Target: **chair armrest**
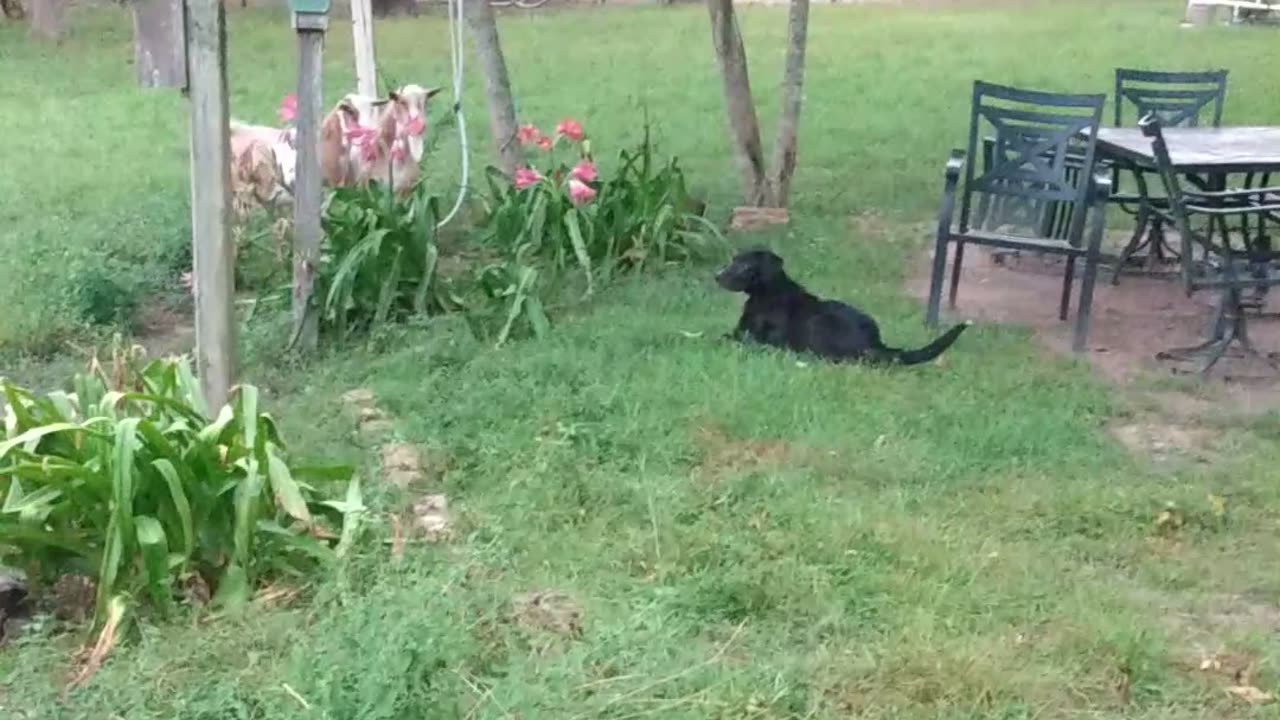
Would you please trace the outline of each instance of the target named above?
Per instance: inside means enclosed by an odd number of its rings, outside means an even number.
[[[1280,186],[1261,188],[1228,190],[1220,191],[1184,190],[1183,194],[1189,200],[1197,198],[1214,199],[1246,199],[1256,196],[1280,195]]]
[[[1099,253],[1104,237],[1105,231],[1107,204],[1112,192],[1112,178],[1109,169],[1099,169],[1094,171],[1090,177],[1087,196],[1089,205],[1092,209],[1091,225],[1089,227],[1088,246],[1091,253]]]
[[[966,162],[966,155],[963,150],[953,149],[946,163],[944,171],[944,188],[938,218],[937,235],[939,239],[949,236],[953,217],[958,183]]]

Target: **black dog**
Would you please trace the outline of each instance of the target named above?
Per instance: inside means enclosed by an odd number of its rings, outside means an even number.
[[[847,304],[814,296],[784,273],[782,258],[768,250],[758,249],[741,252],[715,276],[717,283],[727,290],[746,293],[748,298],[735,331],[728,336],[739,341],[750,340],[798,352],[810,352],[830,361],[888,363],[910,365],[931,361],[952,345],[970,323],[957,325],[923,348],[908,350],[886,347],[882,342],[877,324],[869,315]]]

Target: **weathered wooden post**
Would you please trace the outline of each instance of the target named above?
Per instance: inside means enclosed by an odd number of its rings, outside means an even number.
[[[225,14],[222,0],[187,0],[186,18],[187,66],[189,72],[192,233],[195,288],[196,366],[208,412],[215,415],[226,402],[229,391],[235,381],[236,342],[233,309],[233,250],[229,233],[230,192],[229,119],[227,95]]]
[[[298,46],[297,119],[297,159],[295,189],[294,255],[292,299],[295,343],[304,351],[314,350],[318,343],[318,302],[314,297],[314,277],[319,260],[322,231],[320,219],[322,196],[320,165],[319,127],[321,122],[322,58],[324,34],[327,28],[330,0],[289,0],[293,26],[297,34]]]
[[[351,7],[355,69],[358,93],[367,97],[377,97],[376,57],[373,33],[373,24],[371,0],[351,0]]]
[[[183,0],[133,0],[132,7],[134,35],[134,62],[139,84],[145,88],[185,88],[187,84],[186,49]]]

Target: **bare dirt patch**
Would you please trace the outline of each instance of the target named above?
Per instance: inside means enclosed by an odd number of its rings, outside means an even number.
[[[1214,297],[1204,292],[1189,298],[1175,277],[1125,274],[1118,285],[1110,284],[1111,268],[1102,267],[1096,287],[1089,343],[1084,357],[1100,375],[1122,385],[1187,376],[1188,367],[1155,359],[1159,350],[1202,343],[1212,316]],[[1062,259],[1026,254],[997,262],[988,248],[969,247],[966,253],[956,311],[958,315],[977,321],[1029,328],[1042,346],[1052,352],[1069,357],[1073,316],[1065,323],[1056,318],[1063,274]],[[1194,384],[1194,403],[1185,392],[1162,389],[1158,393],[1171,395],[1160,403],[1176,407],[1184,414],[1196,403],[1199,411],[1226,407],[1232,415],[1254,414],[1280,408],[1280,378],[1263,363],[1230,353],[1216,365],[1207,382]],[[1279,300],[1273,295],[1263,312],[1250,318],[1250,333],[1255,345],[1263,352],[1280,350]],[[931,251],[911,265],[905,282],[908,293],[924,302],[928,295]]]
[[[189,312],[181,312],[161,300],[143,304],[135,319],[137,339],[151,357],[161,357],[184,354],[192,351],[195,346],[195,336],[194,321]]]
[[[1154,417],[1148,417],[1141,420],[1114,424],[1108,428],[1112,436],[1132,453],[1147,457],[1157,463],[1185,460],[1209,463],[1215,456],[1216,445],[1220,437],[1219,433],[1208,428],[1170,422]]]
[[[737,474],[765,467],[779,467],[795,453],[788,443],[780,440],[742,440],[733,438],[722,428],[713,424],[701,426],[696,432],[696,437],[702,456],[697,468],[698,475],[708,479],[717,479],[728,475]]]

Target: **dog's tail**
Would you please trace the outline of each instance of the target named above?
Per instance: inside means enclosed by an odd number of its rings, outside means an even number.
[[[966,321],[953,327],[930,343],[922,348],[911,350],[887,349],[885,354],[890,361],[904,365],[914,365],[928,362],[936,358],[949,348],[972,323],[971,321]]]

